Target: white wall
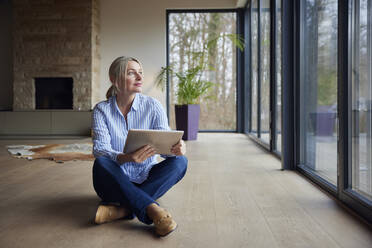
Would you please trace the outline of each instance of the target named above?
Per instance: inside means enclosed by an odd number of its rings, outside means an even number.
[[[112,61],[117,57],[123,55],[137,57],[143,64],[145,75],[143,93],[155,97],[166,107],[166,98],[165,93],[154,87],[154,82],[156,75],[162,66],[166,66],[166,9],[182,9],[231,8],[236,8],[237,0],[158,0],[154,1],[142,0],[101,0],[100,4],[101,16],[100,14],[101,33],[100,38],[101,42],[100,49],[101,59],[100,74],[101,100],[105,100],[105,94],[110,85],[108,78],[108,69]]]
[[[246,5],[248,1],[251,1],[249,0],[236,0],[236,6],[240,8],[242,8]]]
[[[7,110],[12,108],[13,98],[13,71],[12,56],[13,58],[12,49],[12,7],[10,1],[0,1],[0,110]]]

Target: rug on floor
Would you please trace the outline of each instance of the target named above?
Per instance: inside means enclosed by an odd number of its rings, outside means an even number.
[[[18,158],[22,158],[30,160],[39,159],[47,159],[52,160],[56,162],[61,162],[75,160],[82,160],[89,161],[94,160],[94,156],[92,154],[92,143],[76,143],[74,144],[58,144],[36,145],[11,145],[7,146],[9,153],[13,156]]]

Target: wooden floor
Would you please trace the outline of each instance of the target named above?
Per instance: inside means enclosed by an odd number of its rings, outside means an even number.
[[[347,211],[330,197],[296,172],[280,170],[280,161],[262,150],[243,134],[223,134],[201,133],[197,141],[187,142],[189,163],[188,171],[184,179],[163,197],[158,202],[170,211],[179,225],[176,231],[167,237],[159,238],[154,235],[152,227],[143,224],[136,220],[123,220],[98,226],[92,223],[99,200],[92,187],[91,171],[92,163],[77,161],[60,164],[45,160],[27,161],[10,157],[5,149],[5,145],[84,142],[89,139],[71,140],[0,140],[0,247],[139,247],[204,247],[268,247],[273,248],[312,247],[372,247],[372,229]]]

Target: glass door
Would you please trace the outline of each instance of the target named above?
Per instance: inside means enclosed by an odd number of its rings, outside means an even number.
[[[360,197],[364,198],[368,201],[372,201],[372,123],[372,55],[372,23],[372,0],[360,0],[355,2],[352,21],[353,21],[352,61],[351,79],[351,108],[349,108],[352,126],[351,129],[351,157],[351,167],[349,164],[349,170],[351,174],[349,178],[349,185],[354,192],[358,193]]]
[[[300,77],[300,163],[302,168],[308,172],[314,174],[322,179],[335,188],[337,184],[337,147],[338,131],[336,126],[337,120],[337,58],[338,0],[325,0],[321,1],[313,0],[305,0],[301,2],[301,22],[302,36],[300,58],[301,64]]]

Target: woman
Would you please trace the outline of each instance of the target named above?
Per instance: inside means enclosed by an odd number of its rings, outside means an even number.
[[[96,212],[95,223],[100,224],[122,218],[132,218],[136,217],[145,224],[154,224],[156,233],[161,236],[167,235],[175,229],[177,225],[167,210],[161,208],[156,201],[184,176],[187,166],[187,160],[185,156],[186,146],[182,140],[170,149],[174,156],[164,156],[165,160],[157,164],[154,147],[147,145],[131,153],[122,153],[129,129],[160,129],[169,130],[167,117],[160,103],[153,98],[141,94],[143,81],[143,72],[141,63],[136,58],[126,57],[118,57],[111,65],[109,69],[109,75],[112,85],[106,94],[107,100],[97,104],[93,111],[93,153],[96,158],[93,168],[93,183],[95,191],[102,201]]]

